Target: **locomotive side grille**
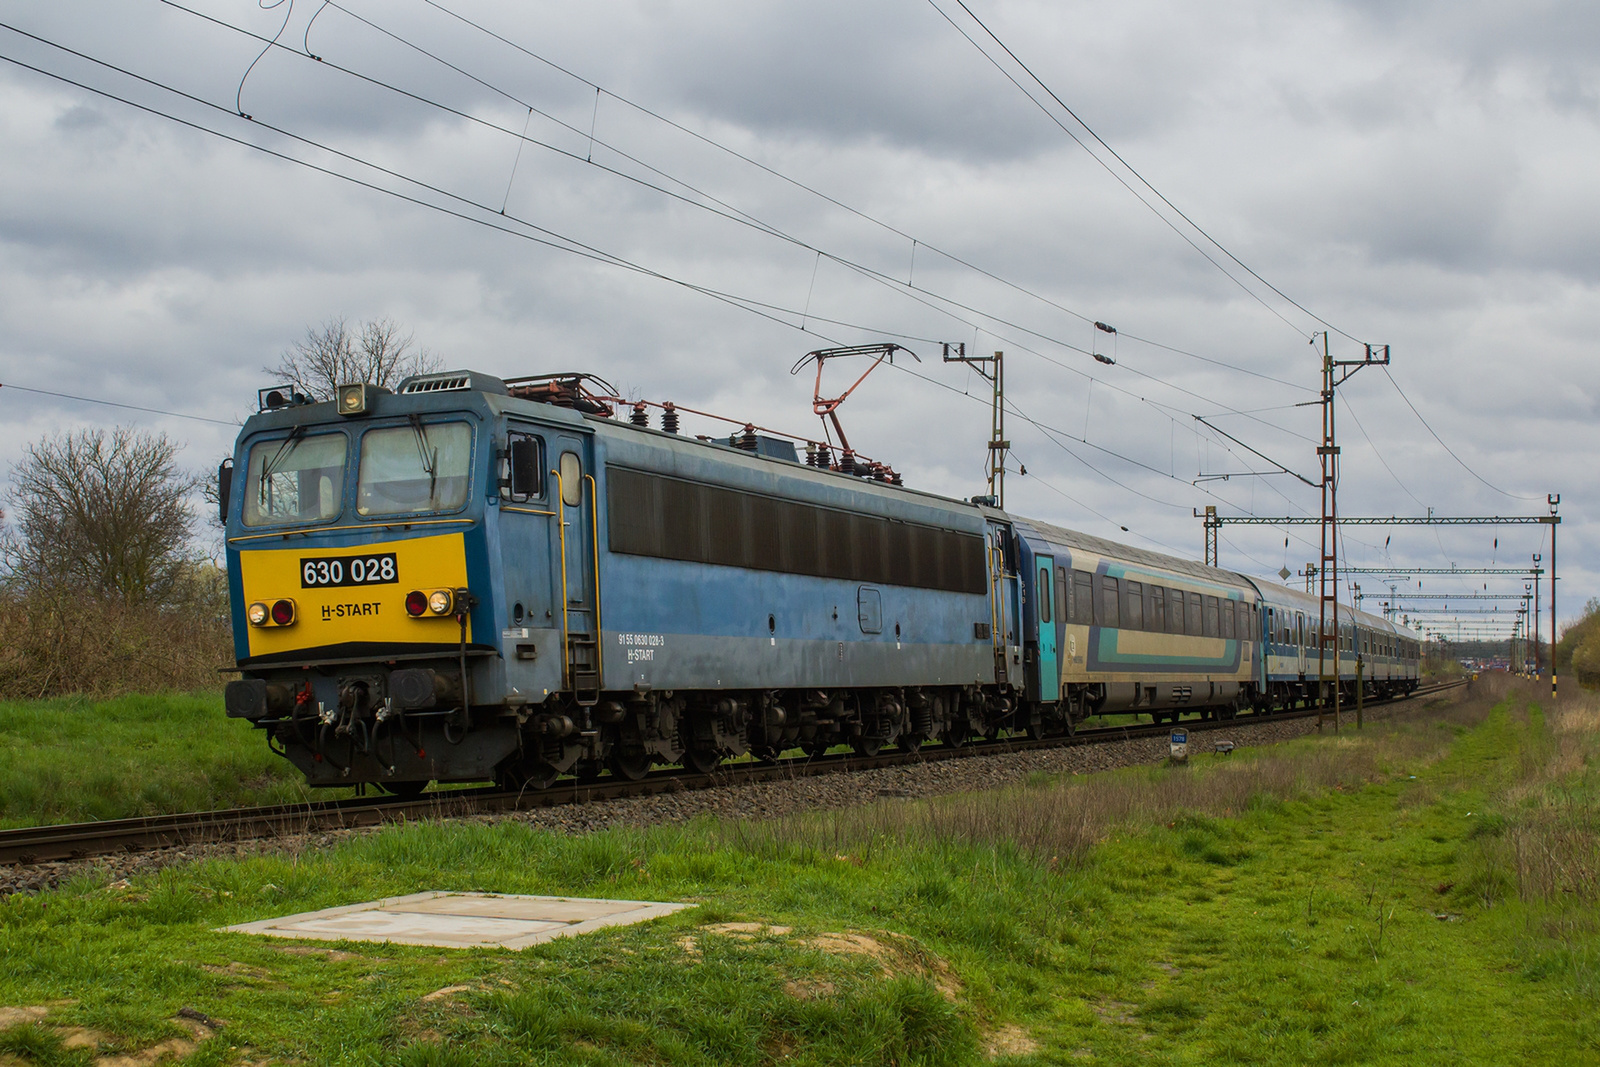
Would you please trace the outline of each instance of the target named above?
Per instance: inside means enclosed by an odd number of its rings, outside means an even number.
[[[781,499],[611,466],[608,470],[609,546],[612,552],[862,582],[980,594],[987,589],[983,539],[977,535]]]

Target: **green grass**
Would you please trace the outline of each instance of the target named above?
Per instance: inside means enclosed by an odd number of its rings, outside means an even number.
[[[96,700],[74,698],[0,703],[0,828],[105,819],[243,805],[290,803],[312,795],[293,766],[268,751],[263,734],[241,720],[226,718],[219,694],[165,694]]]
[[[191,1063],[468,1064],[978,1064],[995,1041],[1021,1053],[1004,1063],[1600,1063],[1594,907],[1523,901],[1503,849],[1536,794],[1515,792],[1546,760],[1550,732],[1537,708],[1504,703],[1490,713],[1318,739],[1168,769],[1039,782],[1000,793],[1020,826],[1061,792],[1118,825],[1070,857],[975,832],[962,801],[888,804],[773,824],[713,823],[562,837],[514,823],[402,826],[313,853],[198,863],[120,884],[87,877],[54,893],[0,901],[0,1006],[50,1006],[49,1016],[0,1031],[0,1053],[25,1063],[89,1062],[74,1034],[126,1052],[187,1035],[176,1013],[187,1006],[226,1024],[188,1053]],[[223,925],[429,888],[691,900],[698,907],[658,921],[513,952],[275,941],[214,932]],[[1160,779],[1225,783],[1258,770],[1260,787],[1234,809],[1129,807],[1114,798],[1156,796]],[[779,923],[793,930],[750,937],[708,929],[723,922]],[[1332,789],[1282,777],[1284,761],[1319,768]],[[838,951],[841,932],[874,938],[880,958]]]

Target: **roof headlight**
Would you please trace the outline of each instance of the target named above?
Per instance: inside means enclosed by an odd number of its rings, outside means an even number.
[[[365,383],[340,385],[336,391],[337,409],[340,415],[349,416],[365,414],[369,409],[369,386]]]

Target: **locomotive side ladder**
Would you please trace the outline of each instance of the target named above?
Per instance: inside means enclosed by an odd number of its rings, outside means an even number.
[[[596,479],[584,471],[577,451],[564,451],[557,469],[551,471],[556,476],[559,493],[558,519],[565,685],[579,706],[588,707],[597,704],[603,676],[600,637],[597,496]]]

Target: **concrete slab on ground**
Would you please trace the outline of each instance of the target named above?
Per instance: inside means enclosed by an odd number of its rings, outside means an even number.
[[[301,940],[386,942],[439,947],[499,946],[517,950],[558,937],[577,935],[610,926],[635,924],[692,906],[680,903],[464,892],[430,891],[230,926],[227,931]]]

